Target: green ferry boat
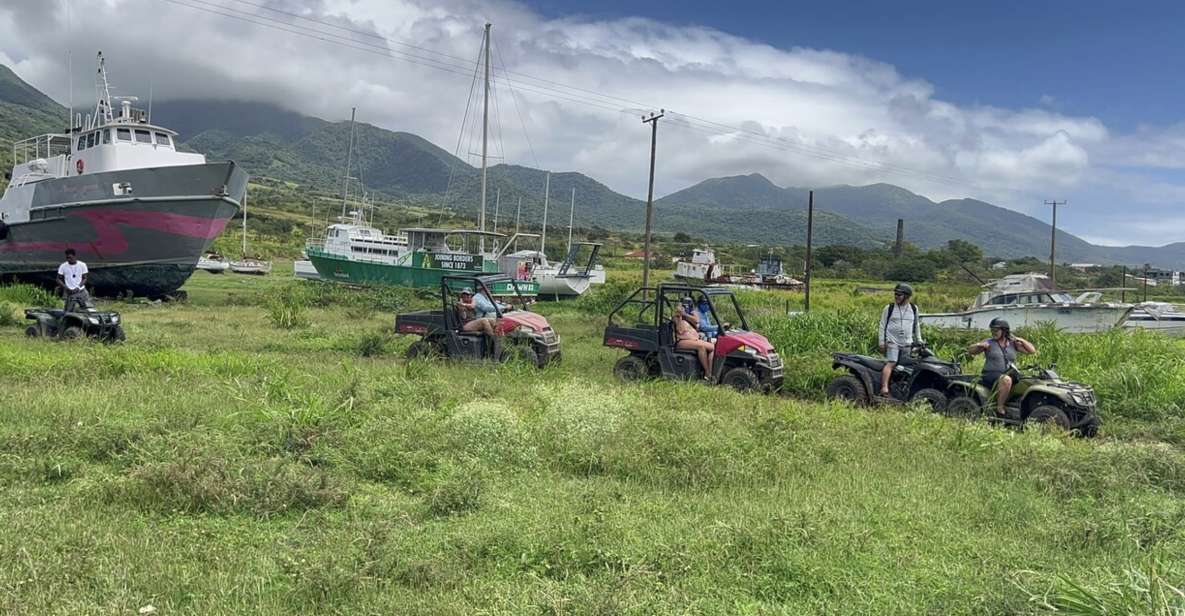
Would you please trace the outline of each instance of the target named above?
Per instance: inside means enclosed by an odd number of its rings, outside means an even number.
[[[393,285],[417,288],[439,288],[442,276],[500,272],[499,263],[500,251],[481,253],[482,243],[505,247],[510,242],[501,242],[502,234],[472,230],[417,228],[404,229],[399,235],[388,235],[364,223],[360,215],[355,212],[353,220],[328,226],[324,240],[311,240],[306,246],[305,252],[321,279],[361,285]],[[539,283],[528,280],[500,283],[490,290],[496,295],[513,296],[517,285],[519,295],[531,297],[538,295]]]

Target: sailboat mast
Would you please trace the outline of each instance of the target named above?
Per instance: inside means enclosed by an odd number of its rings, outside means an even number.
[[[547,172],[545,183],[545,191],[544,206],[541,237],[540,252],[545,253],[546,228],[549,198],[550,172]]]
[[[346,212],[350,174],[350,170],[352,162],[352,151],[354,143],[354,125],[355,121],[356,107],[352,107],[351,116],[346,166],[343,181],[343,193],[342,200],[341,219],[344,223]]]
[[[484,74],[483,121],[482,134],[480,216],[479,227],[481,231],[485,232],[485,213],[487,193],[487,163],[488,129],[489,96],[490,90],[489,82],[490,70],[490,36],[491,24],[487,22],[485,26],[484,43],[484,61],[485,65]],[[479,239],[480,251],[484,252],[484,235]]]
[[[493,232],[497,234],[497,228],[500,209],[500,187],[496,191],[496,195],[495,212],[493,224]]]
[[[567,250],[570,254],[571,249],[574,217],[574,207],[575,189],[573,186],[571,194],[570,217]]]

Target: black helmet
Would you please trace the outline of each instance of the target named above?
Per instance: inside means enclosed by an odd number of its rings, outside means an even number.
[[[905,283],[898,283],[894,288],[894,293],[901,293],[907,296],[912,296],[913,292],[912,288],[909,284]]]
[[[992,320],[989,324],[989,329],[995,329],[999,328],[1010,332],[1010,325],[1007,321],[1002,318],[997,317]]]

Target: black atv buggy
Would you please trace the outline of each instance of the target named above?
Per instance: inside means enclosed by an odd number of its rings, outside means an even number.
[[[1036,365],[1021,367],[1011,363],[1006,373],[1012,376],[1014,383],[1005,407],[1005,416],[996,415],[995,392],[982,384],[979,375],[968,375],[957,378],[952,383],[946,414],[974,420],[985,418],[990,422],[1022,428],[1026,425],[1053,425],[1063,430],[1085,437],[1095,437],[1102,422],[1097,410],[1097,398],[1091,386],[1063,380],[1056,372],[1056,365],[1052,364],[1047,368]]]
[[[26,335],[32,338],[42,337],[63,340],[74,340],[86,337],[108,343],[122,342],[127,338],[122,327],[120,314],[113,311],[97,311],[91,303],[85,307],[68,312],[62,309],[40,308],[25,309],[26,319],[33,320],[34,324],[28,326],[25,331]]]
[[[827,397],[849,400],[861,406],[876,402],[886,403],[925,402],[936,412],[945,412],[951,392],[952,379],[959,377],[961,370],[959,362],[940,359],[924,344],[913,344],[908,353],[901,356],[890,376],[889,390],[890,395],[887,400],[877,394],[881,391],[882,370],[886,359],[851,353],[833,353],[833,368],[845,372],[833,379],[826,389]]]
[[[657,377],[689,381],[702,379],[704,375],[696,351],[677,349],[672,316],[677,305],[685,298],[691,298],[696,305],[701,298],[707,298],[710,308],[712,322],[720,326],[715,338],[712,368],[712,382],[730,386],[740,391],[758,390],[768,393],[780,390],[783,380],[783,361],[765,337],[750,330],[744,314],[731,290],[721,287],[703,287],[680,284],[660,284],[655,288],[639,288],[612,311],[604,334],[603,345],[629,351],[614,365],[614,373],[621,380],[626,381]]]
[[[505,361],[515,356],[540,368],[561,358],[560,338],[543,316],[525,309],[508,308],[504,311],[498,302],[494,302],[497,319],[496,329],[501,335],[490,341],[484,333],[462,331],[462,324],[457,313],[457,296],[460,290],[467,287],[478,293],[493,297],[490,289],[498,285],[510,285],[514,290],[515,296],[511,303],[525,306],[527,300],[520,294],[517,283],[512,277],[501,274],[468,276],[444,276],[441,280],[441,309],[398,314],[395,321],[396,333],[420,335],[421,339],[411,344],[407,351],[407,358],[439,356],[455,359]]]

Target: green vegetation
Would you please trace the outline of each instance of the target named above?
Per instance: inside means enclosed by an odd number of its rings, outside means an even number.
[[[431,299],[405,289],[358,290],[293,282],[285,266],[266,278],[197,273],[187,286],[188,304],[112,304],[124,314],[129,342],[113,346],[24,340],[19,327],[0,327],[0,370],[5,376],[0,418],[0,560],[0,610],[10,613],[128,613],[151,604],[161,613],[628,613],[1106,614],[1179,613],[1185,578],[1185,457],[1181,427],[1185,346],[1148,335],[1071,336],[1044,330],[1028,332],[1069,377],[1097,379],[1106,423],[1100,440],[1023,433],[949,420],[912,408],[856,409],[819,400],[831,350],[872,345],[871,316],[886,297],[856,292],[854,283],[821,283],[810,316],[786,320],[800,294],[743,293],[752,318],[788,358],[788,397],[740,395],[722,388],[661,382],[621,385],[610,376],[616,352],[599,345],[606,307],[637,282],[637,271],[610,266],[616,280],[578,301],[538,304],[564,338],[564,362],[541,371],[517,363],[495,366],[402,360],[410,338],[389,334],[393,311],[430,305]],[[307,327],[275,326],[267,308],[276,302],[298,304]],[[920,285],[918,299],[930,306],[956,301],[967,289]],[[964,340],[927,331],[945,353]],[[6,302],[29,291],[4,289]]]

